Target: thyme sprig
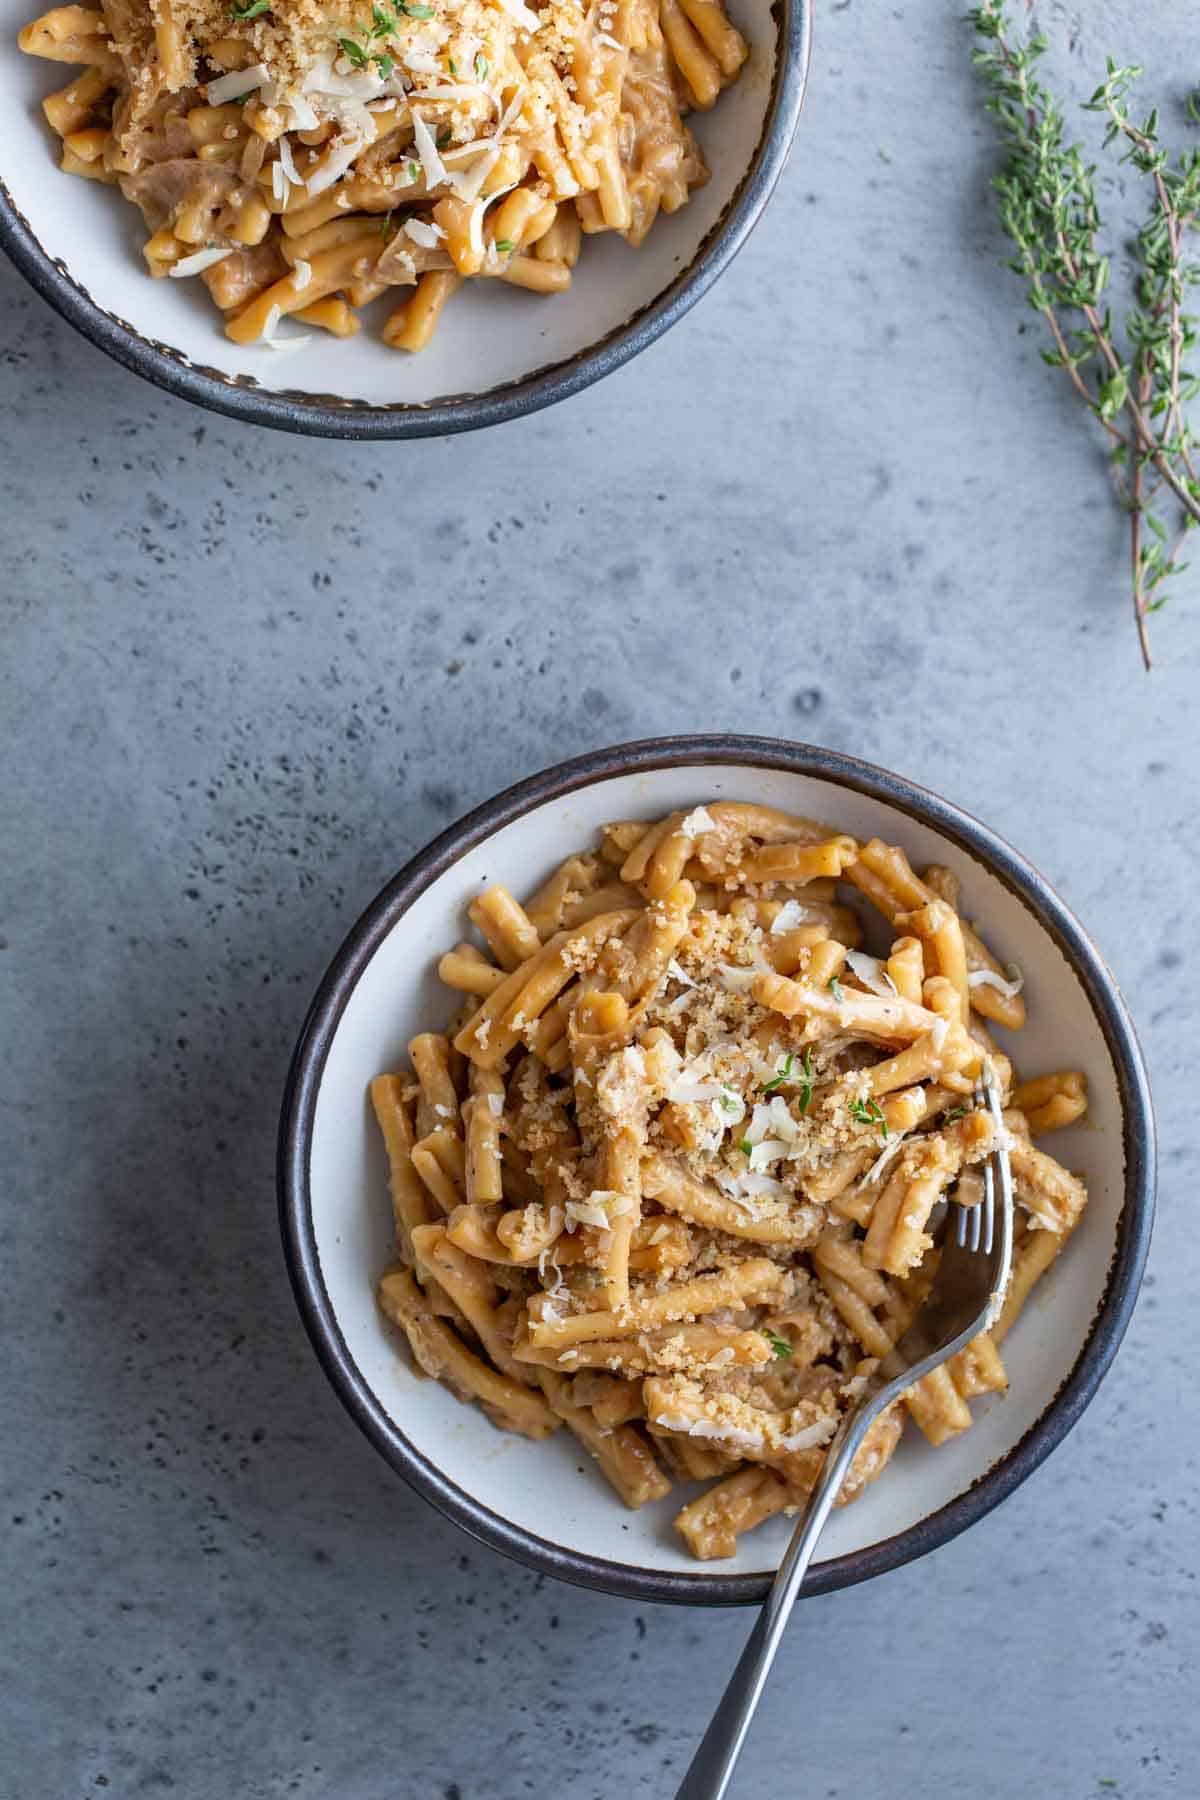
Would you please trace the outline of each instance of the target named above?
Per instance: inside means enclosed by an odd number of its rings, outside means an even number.
[[[1111,466],[1118,495],[1129,515],[1132,600],[1144,666],[1151,667],[1147,619],[1166,601],[1166,583],[1185,571],[1179,557],[1186,536],[1200,520],[1200,446],[1186,414],[1200,387],[1184,363],[1197,338],[1197,320],[1185,310],[1185,294],[1200,278],[1186,242],[1200,215],[1200,149],[1187,150],[1174,162],[1160,145],[1157,108],[1138,124],[1129,111],[1130,95],[1143,70],[1108,60],[1106,78],[1083,108],[1108,119],[1104,148],[1121,145],[1121,158],[1149,180],[1152,192],[1149,213],[1134,242],[1134,296],[1119,334],[1106,298],[1111,258],[1102,251],[1094,166],[1066,139],[1062,110],[1035,73],[1048,44],[1043,36],[1017,42],[1000,0],[985,0],[967,16],[981,41],[971,56],[988,89],[987,108],[998,120],[1008,160],[995,182],[1001,224],[1018,251],[1008,265],[1028,283],[1028,303],[1044,318],[1054,345],[1041,353],[1048,365],[1064,369],[1074,388],[1111,440]],[[1200,123],[1194,100],[1188,114]]]

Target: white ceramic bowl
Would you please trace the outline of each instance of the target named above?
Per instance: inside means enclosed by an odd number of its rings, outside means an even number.
[[[0,191],[0,244],[43,295],[90,338],[128,367],[187,398],[252,422],[321,435],[388,438],[440,434],[500,422],[574,393],[628,360],[680,318],[732,260],[764,208],[785,163],[802,105],[810,48],[811,0],[732,0],[731,10],[752,48],[744,72],[710,113],[691,116],[713,177],[676,215],[660,217],[639,251],[609,233],[587,241],[569,293],[543,300],[494,281],[467,284],[448,308],[430,348],[415,357],[391,351],[378,338],[387,297],[369,312],[359,337],[339,341],[317,330],[306,347],[292,356],[230,342],[201,282],[148,279],[141,251],[145,233],[139,212],[116,191],[59,172],[54,139],[40,109],[41,98],[71,78],[69,67],[28,58],[16,51],[16,32],[41,9],[40,0],[0,0],[7,51],[0,59],[0,105],[7,135]]]
[[[734,1562],[696,1565],[670,1527],[681,1493],[635,1514],[626,1511],[565,1431],[540,1444],[502,1433],[434,1382],[416,1379],[374,1304],[373,1285],[393,1254],[385,1161],[366,1095],[371,1077],[400,1063],[413,1033],[446,1020],[452,1007],[434,972],[438,954],[462,935],[465,905],[485,881],[500,879],[523,894],[610,818],[655,817],[714,798],[747,798],[819,818],[861,837],[877,835],[904,845],[915,863],[945,862],[961,877],[966,916],[981,921],[992,949],[1024,970],[1030,1018],[1020,1042],[1021,1067],[1031,1072],[1076,1065],[1086,1071],[1092,1100],[1087,1125],[1056,1136],[1055,1153],[1086,1174],[1091,1197],[1085,1221],[1004,1345],[1011,1392],[973,1403],[973,1429],[935,1451],[910,1430],[886,1475],[827,1525],[805,1592],[858,1581],[935,1547],[984,1513],[1029,1474],[1081,1414],[1115,1352],[1132,1309],[1148,1244],[1153,1206],[1153,1124],[1144,1068],[1119,992],[1094,947],[1041,877],[980,823],[898,777],[824,750],[755,738],[663,739],[592,754],[520,784],[460,822],[409,864],[366,913],[336,956],[302,1032],[283,1109],[279,1168],[282,1223],[293,1281],[308,1329],[338,1391],[375,1444],[420,1491],[477,1537],[550,1572],[626,1595],[693,1601],[744,1601],[761,1597],[791,1529],[782,1518],[744,1536]]]

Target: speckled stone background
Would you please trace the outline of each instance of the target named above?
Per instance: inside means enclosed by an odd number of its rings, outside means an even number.
[[[1141,675],[1124,592],[1124,532],[1076,405],[1045,369],[985,202],[992,147],[972,87],[959,6],[822,4],[811,96],[791,167],[761,229],[719,289],[664,342],[610,381],[558,410],[474,439],[377,448],[291,440],[204,416],[108,364],[3,268],[3,971],[3,1672],[0,1688],[0,1793],[8,1800],[171,1794],[182,1800],[649,1800],[670,1794],[749,1624],[746,1615],[644,1608],[553,1584],[473,1546],[406,1490],[343,1415],[301,1334],[277,1245],[272,1164],[277,1102],[292,1041],[328,954],[375,889],[432,833],[503,784],[566,754],[633,735],[722,726],[811,738],[895,766],[978,812],[1040,863],[1106,948],[1145,1035],[1164,1135],[1159,1225],[1145,1293],[1116,1368],[1076,1433],[1006,1507],[926,1562],[799,1610],[735,1787],[745,1800],[1194,1796],[1200,1784],[1196,1357],[1195,840],[1200,593],[1182,596],[1156,627],[1159,670]],[[1200,61],[1189,7],[1046,6],[1058,78],[1084,94],[1109,50],[1149,64],[1178,138],[1181,89]]]

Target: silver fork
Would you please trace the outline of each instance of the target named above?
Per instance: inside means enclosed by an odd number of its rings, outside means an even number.
[[[987,1062],[974,1100],[988,1107],[997,1130],[997,1146],[983,1165],[983,1199],[969,1207],[950,1202],[938,1272],[927,1300],[903,1336],[867,1379],[856,1409],[848,1413],[830,1445],[822,1471],[785,1554],[762,1611],[704,1737],[677,1792],[676,1800],[723,1800],[785,1628],[820,1535],[852,1461],[871,1425],[895,1399],[989,1327],[998,1313],[1009,1278],[1012,1242],[1012,1183],[999,1093]]]

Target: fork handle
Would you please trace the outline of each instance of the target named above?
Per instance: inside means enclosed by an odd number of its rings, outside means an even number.
[[[832,1442],[821,1473],[784,1556],[760,1614],[713,1717],[676,1794],[676,1800],[723,1800],[795,1601],[821,1533],[854,1456],[879,1409],[873,1397],[848,1416]]]

